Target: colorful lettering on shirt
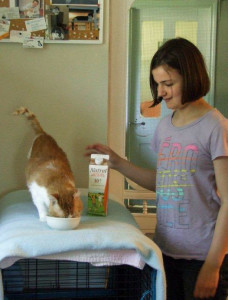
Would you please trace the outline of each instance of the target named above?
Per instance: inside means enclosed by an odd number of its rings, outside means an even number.
[[[197,145],[193,144],[190,144],[183,146],[180,143],[172,142],[172,137],[167,137],[161,145],[158,155],[157,189],[157,206],[161,209],[160,220],[164,226],[179,228],[189,228],[188,215],[188,207],[190,203],[190,199],[186,199],[185,194],[185,189],[192,186],[189,176],[194,176],[196,171],[198,154],[199,153]],[[174,210],[171,214],[169,210]]]

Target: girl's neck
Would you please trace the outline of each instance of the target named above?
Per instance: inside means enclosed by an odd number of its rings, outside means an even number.
[[[200,99],[193,102],[189,102],[184,105],[179,109],[175,110],[172,119],[172,124],[176,127],[182,127],[187,125],[193,122],[201,117],[209,111],[213,109],[203,98],[200,98]]]

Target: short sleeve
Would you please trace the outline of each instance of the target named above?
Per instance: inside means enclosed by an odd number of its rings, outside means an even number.
[[[218,157],[224,156],[228,156],[228,121],[227,119],[223,119],[214,129],[211,135],[210,144],[210,148],[212,161]]]

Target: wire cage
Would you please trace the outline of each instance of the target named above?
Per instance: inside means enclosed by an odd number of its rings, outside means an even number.
[[[156,270],[147,265],[141,270],[128,265],[112,266],[103,266],[99,267],[86,263],[67,261],[32,259],[24,259],[17,262],[10,267],[2,270],[5,300],[30,299],[28,300],[39,299],[62,299],[66,300],[77,299],[94,299],[104,300],[108,299],[117,300],[156,300],[155,288],[156,278]]]

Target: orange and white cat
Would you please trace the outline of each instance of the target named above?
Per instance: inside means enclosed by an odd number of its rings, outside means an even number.
[[[17,115],[25,115],[30,120],[37,135],[29,152],[28,161],[26,168],[26,177],[27,185],[32,197],[34,203],[38,210],[40,221],[46,221],[46,216],[48,215],[58,217],[76,217],[80,216],[83,206],[79,193],[75,186],[75,180],[69,163],[65,153],[63,151],[57,144],[55,140],[43,130],[35,115],[26,108],[21,107],[12,114]]]

